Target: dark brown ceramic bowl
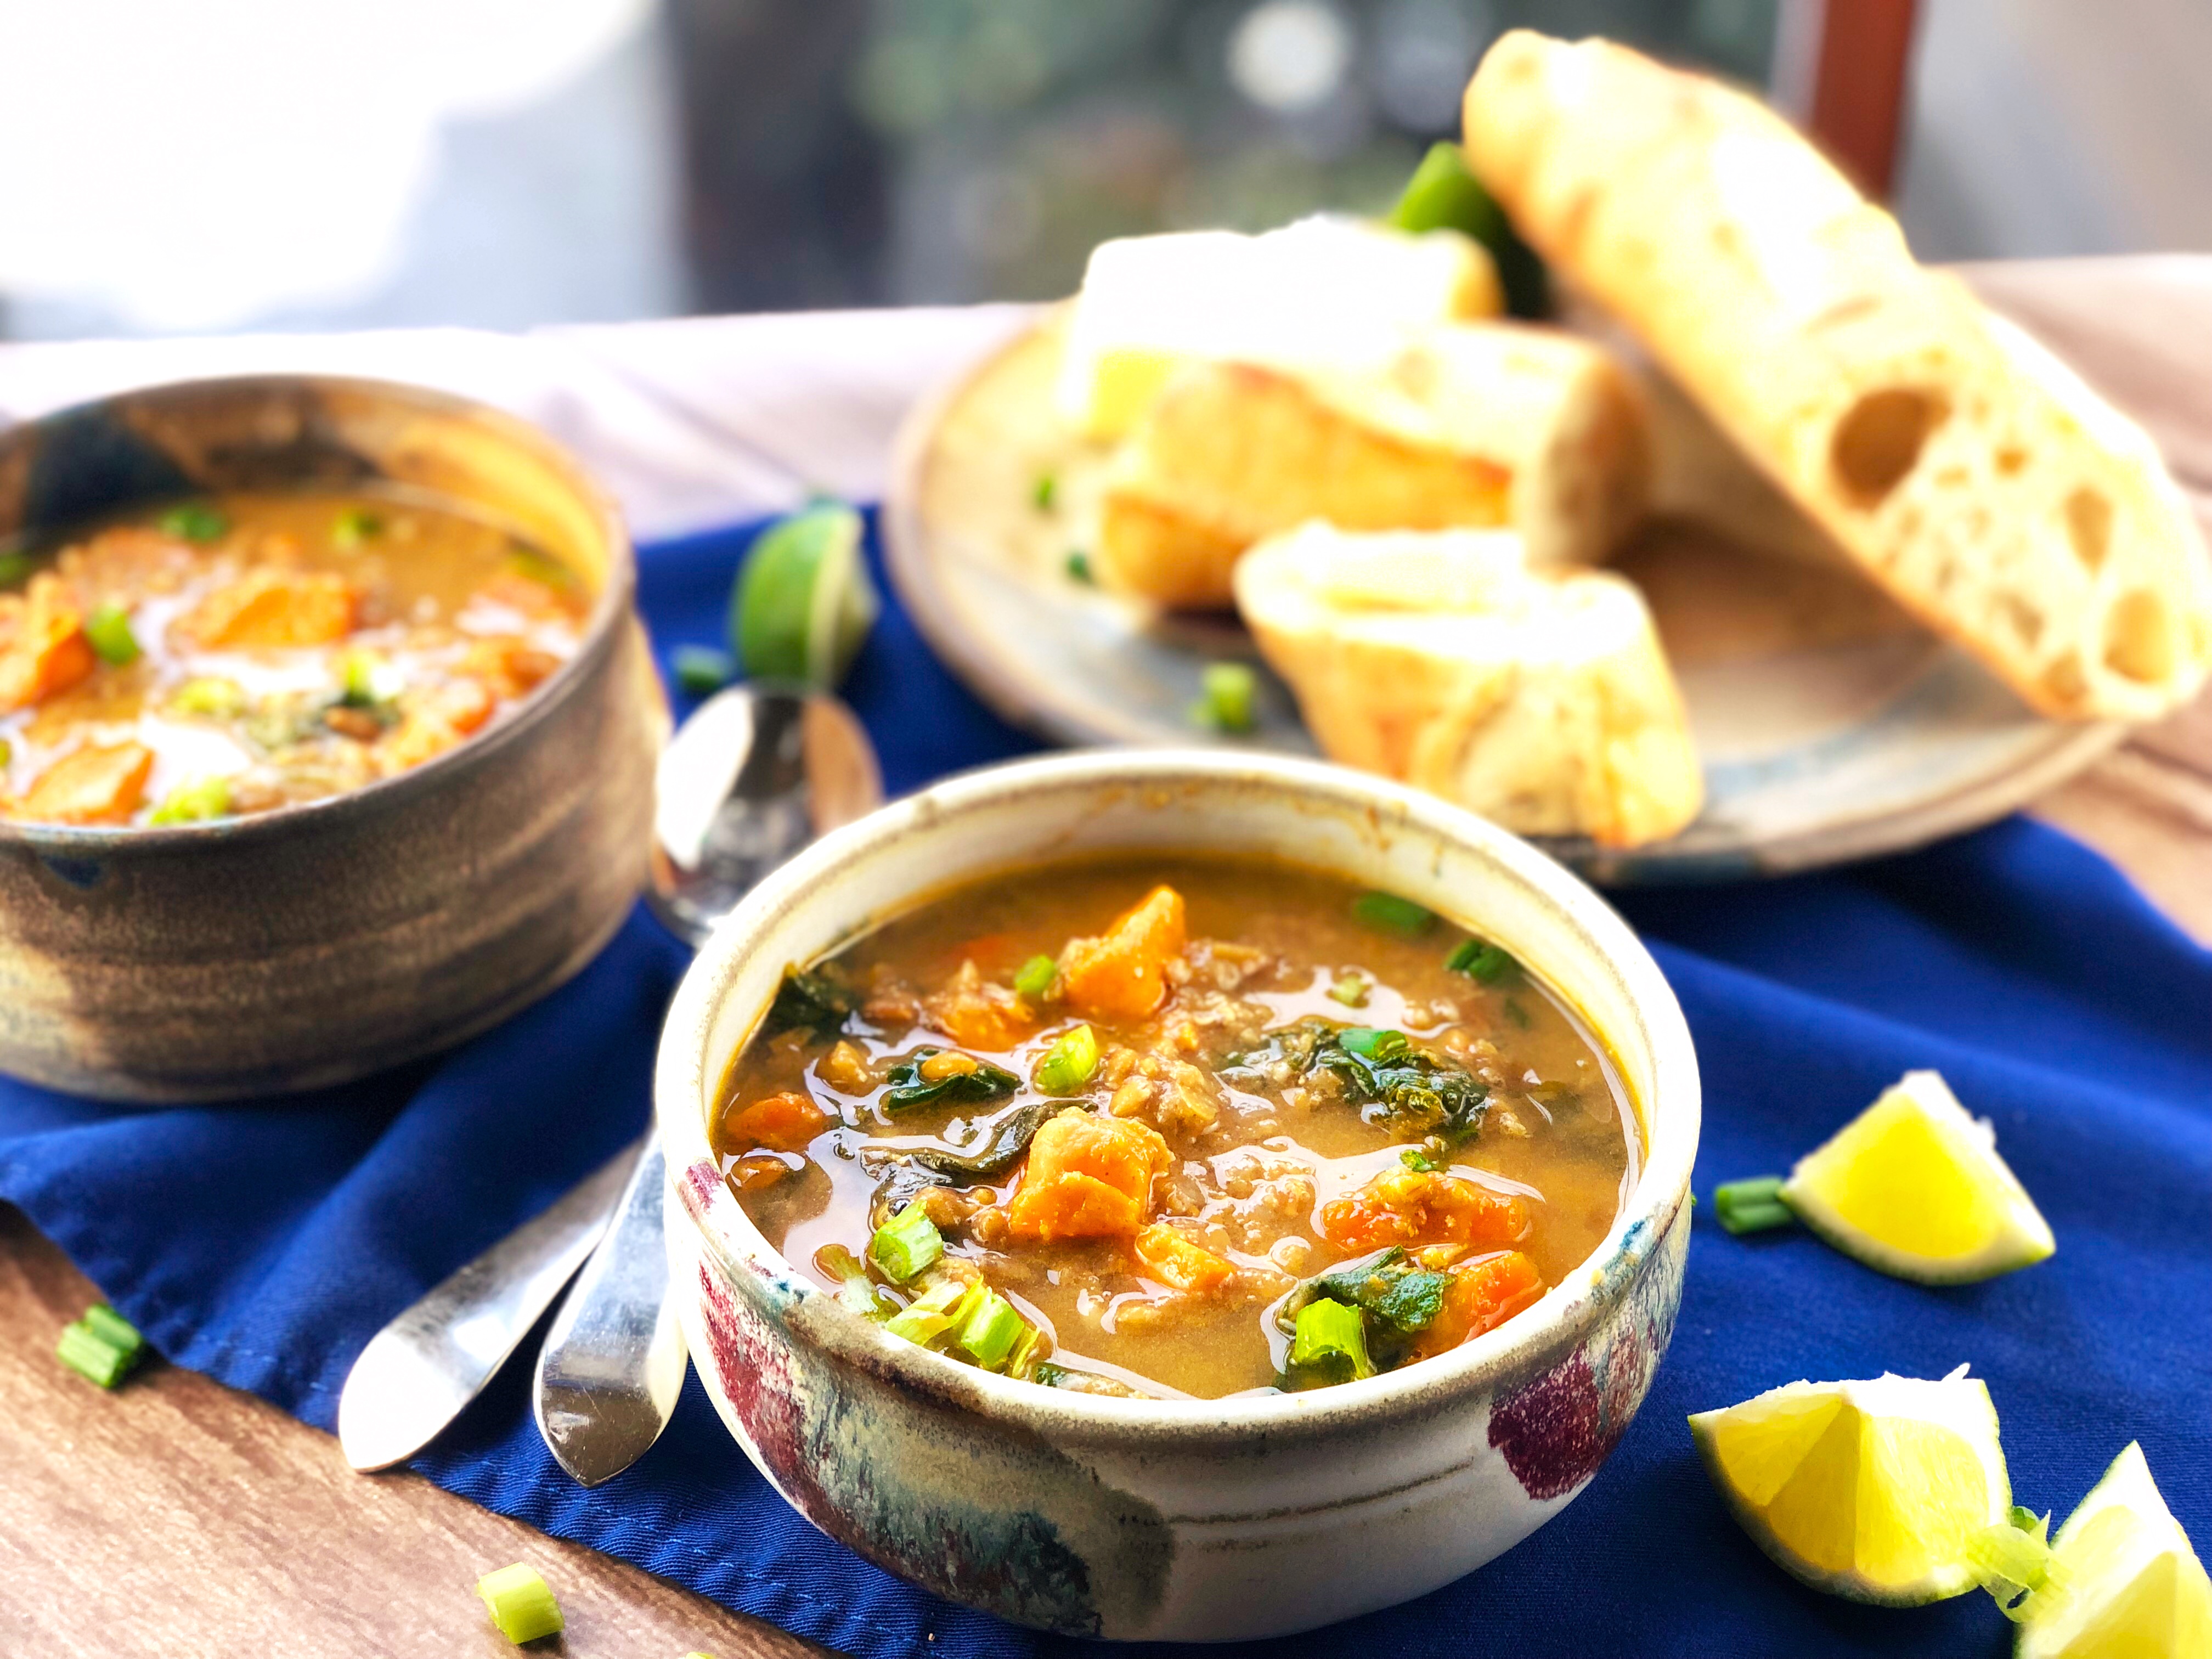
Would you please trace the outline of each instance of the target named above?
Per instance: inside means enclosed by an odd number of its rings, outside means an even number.
[[[58,1089],[120,1100],[179,1101],[283,1091],[334,1083],[456,1044],[544,995],[584,966],[623,920],[646,870],[653,765],[668,720],[634,611],[634,556],[614,507],[573,459],[526,423],[448,395],[402,385],[319,377],[255,377],[180,383],[119,395],[0,432],[0,547],[64,531],[135,503],[204,490],[391,487],[431,492],[503,524],[592,577],[600,592],[578,653],[519,707],[473,738],[415,769],[337,797],[246,817],[167,828],[70,828],[0,823],[0,1070]]]

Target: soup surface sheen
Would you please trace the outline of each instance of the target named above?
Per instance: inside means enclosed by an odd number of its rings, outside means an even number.
[[[1338,1382],[1437,1354],[1512,1317],[1593,1253],[1635,1179],[1639,1132],[1611,1063],[1577,1020],[1509,956],[1406,902],[1290,865],[1208,857],[1147,857],[1025,867],[945,893],[787,981],[767,1021],[728,1072],[711,1127],[733,1190],[772,1245],[894,1331],[969,1364],[1082,1391],[1207,1397]]]
[[[337,794],[419,764],[482,729],[574,654],[592,596],[584,577],[493,525],[412,498],[306,493],[227,495],[132,514],[47,553],[0,553],[0,817],[66,824],[168,824],[246,814]]]

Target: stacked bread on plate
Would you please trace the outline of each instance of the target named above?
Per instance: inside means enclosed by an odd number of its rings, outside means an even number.
[[[1697,816],[1702,788],[1680,699],[1642,599],[1624,579],[1596,569],[1645,513],[1655,462],[1689,413],[1721,434],[1718,496],[1789,505],[1795,542],[1844,559],[2052,718],[2148,720],[2186,702],[2212,672],[2212,579],[2199,532],[2147,434],[1949,276],[1917,264],[1893,221],[1755,99],[1601,40],[1571,44],[1514,30],[1492,46],[1465,98],[1467,165],[1556,275],[1625,329],[1672,382],[1654,391],[1592,337],[1498,318],[1498,287],[1481,246],[1448,230],[1415,235],[1348,220],[1316,219],[1257,238],[1217,233],[1134,239],[1098,249],[1073,313],[1058,393],[1062,413],[1086,434],[1118,442],[1099,512],[1094,568],[1106,585],[1171,609],[1237,605],[1327,753],[1456,799],[1515,830],[1631,847],[1674,834]]]

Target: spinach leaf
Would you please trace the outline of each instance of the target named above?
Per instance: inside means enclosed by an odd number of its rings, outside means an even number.
[[[917,1049],[890,1069],[886,1077],[890,1086],[883,1099],[884,1109],[893,1115],[928,1105],[981,1103],[1009,1097],[1019,1089],[1021,1081],[1012,1073],[987,1061],[977,1061],[975,1070],[951,1073],[933,1080],[921,1076],[921,1064],[945,1051],[932,1046]]]
[[[998,1124],[981,1148],[966,1152],[941,1152],[933,1149],[918,1149],[905,1154],[912,1162],[949,1179],[956,1185],[999,1176],[1019,1159],[1041,1125],[1068,1105],[1064,1100],[1044,1099],[1030,1103],[1013,1110]]]
[[[1223,1069],[1249,1074],[1259,1085],[1273,1066],[1284,1061],[1305,1077],[1324,1070],[1337,1077],[1344,1095],[1370,1121],[1391,1121],[1393,1127],[1411,1127],[1456,1142],[1478,1133],[1486,1107],[1488,1088],[1463,1068],[1416,1050],[1405,1032],[1359,1026],[1334,1027],[1322,1019],[1309,1018],[1292,1027],[1269,1034],[1262,1044],[1232,1059]]]
[[[1341,1266],[1310,1281],[1304,1300],[1331,1299],[1358,1308],[1403,1333],[1415,1333],[1425,1328],[1439,1313],[1447,1276],[1417,1268],[1406,1260],[1403,1248],[1392,1246],[1366,1258]]]
[[[764,1024],[763,1035],[771,1036],[793,1029],[809,1028],[819,1042],[841,1033],[855,1005],[854,996],[823,972],[788,968]]]

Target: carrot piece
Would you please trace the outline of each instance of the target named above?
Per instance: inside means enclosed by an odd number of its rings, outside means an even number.
[[[721,1127],[723,1141],[733,1149],[795,1152],[803,1150],[829,1125],[829,1115],[806,1096],[786,1091],[726,1112]]]
[[[127,742],[110,746],[83,745],[53,763],[32,785],[17,805],[16,816],[33,821],[75,824],[126,823],[143,803],[145,786],[154,763],[153,752],[143,744]]]
[[[1449,1278],[1440,1310],[1416,1345],[1416,1358],[1425,1358],[1446,1351],[1504,1322],[1540,1299],[1546,1288],[1536,1264],[1526,1254],[1515,1250],[1482,1257],[1455,1267]]]
[[[1046,1241],[1060,1237],[1133,1236],[1147,1219],[1152,1177],[1172,1166],[1173,1158],[1158,1131],[1135,1121],[1069,1114],[1052,1119],[1038,1129],[1031,1143],[1021,1182],[1006,1209],[1008,1231],[1015,1236]]]
[[[457,673],[480,683],[496,697],[513,699],[522,696],[555,672],[562,665],[559,657],[532,647],[525,640],[509,635],[484,636],[470,646],[455,666]]]
[[[355,626],[357,596],[344,578],[326,572],[261,569],[206,596],[185,620],[185,630],[209,647],[298,647],[327,643],[346,636]]]
[[[1526,1235],[1529,1219],[1526,1203],[1516,1195],[1498,1194],[1462,1177],[1400,1168],[1384,1171],[1356,1193],[1323,1205],[1320,1218],[1322,1235],[1342,1249],[1359,1250],[1390,1244],[1471,1243],[1495,1249],[1515,1243]]]
[[[38,703],[90,676],[97,659],[82,629],[82,617],[66,585],[50,572],[33,576],[24,596],[0,596],[0,714]]]
[[[1155,1012],[1168,994],[1164,965],[1182,952],[1187,942],[1186,906],[1180,893],[1162,884],[1116,921],[1104,936],[1072,939],[1062,954],[1060,966],[1065,999],[1075,1013],[1093,1019],[1142,1019]]]
[[[1158,1281],[1176,1290],[1204,1293],[1214,1290],[1232,1277],[1235,1270],[1231,1264],[1197,1244],[1181,1231],[1161,1222],[1146,1225],[1135,1238],[1135,1253]]]

